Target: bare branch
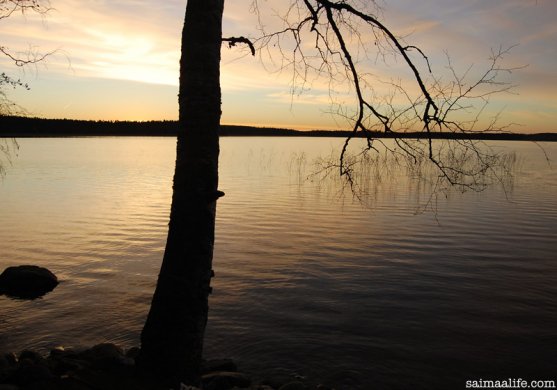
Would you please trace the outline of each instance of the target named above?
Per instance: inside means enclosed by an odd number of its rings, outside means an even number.
[[[241,36],[239,37],[232,37],[222,38],[223,43],[224,42],[228,42],[228,44],[230,48],[236,46],[236,44],[242,43],[247,45],[250,49],[252,56],[255,56],[256,52],[256,50],[253,44],[248,38]]]
[[[51,10],[49,0],[0,0],[0,21],[13,15],[17,12],[24,14],[31,12],[44,15]],[[24,110],[16,104],[10,101],[7,95],[6,87],[16,88],[21,86],[29,91],[29,86],[17,78],[10,76],[3,71],[0,76],[0,115],[4,115],[25,114]],[[22,53],[15,53],[4,46],[0,45],[0,54],[8,58],[16,67],[25,67],[29,65],[35,65],[44,60],[49,56],[55,53],[54,51],[43,54],[39,53],[32,49]]]
[[[49,12],[51,8],[48,0],[0,0],[0,20],[7,18],[13,15],[14,13],[19,12],[23,14],[29,12],[34,12],[41,15],[44,15]]]
[[[17,12],[24,14],[28,12],[34,12],[43,16],[51,9],[48,0],[0,0],[0,21],[13,15]],[[27,115],[26,111],[21,107],[9,99],[6,89],[9,88],[13,89],[20,87],[29,90],[28,84],[22,82],[19,78],[15,78],[10,76],[3,71],[0,75],[0,115]],[[38,63],[53,53],[39,54],[30,50],[26,53],[21,55],[15,54],[6,47],[0,45],[0,54],[6,56],[15,66],[22,67]],[[11,165],[13,156],[16,156],[19,147],[15,139],[10,139],[4,138],[0,140],[0,179],[5,173],[5,166]]]
[[[261,2],[253,0],[252,10],[258,14],[261,36],[253,41],[261,59],[269,58],[276,72],[291,71],[291,95],[300,93],[310,88],[313,82],[312,76],[325,78],[328,83],[332,114],[349,122],[351,130],[341,149],[338,167],[341,176],[345,176],[351,188],[355,187],[354,178],[355,156],[363,157],[361,153],[352,154],[349,150],[354,138],[362,136],[366,138],[366,150],[376,150],[374,143],[387,144],[373,136],[379,131],[394,136],[394,146],[386,149],[406,164],[423,164],[423,160],[429,160],[439,173],[439,180],[462,189],[482,190],[501,161],[485,144],[473,141],[473,136],[479,132],[507,131],[507,127],[498,125],[499,114],[495,115],[481,128],[490,98],[495,94],[512,93],[514,86],[503,80],[502,76],[508,75],[521,67],[507,67],[500,65],[511,48],[492,51],[487,68],[474,80],[469,81],[477,71],[472,65],[461,74],[457,72],[447,54],[447,69],[450,76],[448,81],[433,73],[430,59],[422,49],[399,38],[382,22],[374,2],[319,0],[289,0],[284,12],[274,11],[284,27],[268,33],[261,14]],[[397,80],[381,80],[368,70],[370,63],[381,61],[387,63],[390,59],[402,58],[403,63],[412,75],[413,85]],[[354,103],[335,102],[339,87],[345,90],[349,87]],[[460,140],[440,140],[435,133],[458,133]],[[405,131],[414,132],[425,132],[426,138],[412,139],[403,136]],[[421,67],[409,56],[412,51],[417,51],[426,64]],[[383,97],[376,92],[377,86],[391,86],[391,92]],[[275,52],[279,58],[276,62]]]

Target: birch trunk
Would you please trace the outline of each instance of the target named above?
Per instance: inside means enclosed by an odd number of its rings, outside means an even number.
[[[217,190],[218,178],[219,133],[221,110],[221,96],[219,75],[223,4],[225,0],[188,0],[182,38],[180,69],[179,110],[180,132],[178,136],[176,165],[173,183],[173,193],[168,235],[164,256],[149,314],[141,335],[141,350],[138,360],[138,366],[147,369],[170,385],[175,386],[181,382],[195,385],[199,382],[204,333],[207,322],[214,240],[216,201],[220,194]]]

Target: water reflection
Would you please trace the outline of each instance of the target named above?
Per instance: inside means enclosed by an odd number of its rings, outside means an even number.
[[[369,186],[363,185],[367,208],[344,188],[336,176],[317,177],[314,160],[333,155],[341,139],[227,138],[222,140],[220,187],[227,195],[218,202],[215,277],[206,347],[208,356],[235,358],[243,369],[263,375],[302,375],[315,382],[327,382],[339,388],[459,388],[469,378],[516,376],[540,378],[552,375],[556,355],[550,348],[557,316],[557,265],[554,260],[557,238],[557,175],[529,143],[502,143],[500,147],[516,152],[521,166],[515,175],[513,192],[507,193],[493,186],[480,193],[452,193],[437,197],[438,221],[429,213],[414,215],[430,193],[427,182],[413,181],[386,162],[369,167]],[[0,266],[32,263],[49,267],[63,282],[43,299],[22,303],[0,297],[0,350],[18,350],[27,347],[49,348],[57,344],[72,346],[111,341],[129,347],[137,344],[161,262],[168,219],[175,141],[171,139],[79,139],[21,140],[21,153],[0,185]],[[548,146],[549,156],[556,156],[555,146]]]
[[[398,150],[394,141],[385,140],[373,149],[364,148],[353,154],[345,154],[342,168],[338,150],[333,150],[328,156],[315,158],[312,162],[308,162],[305,153],[293,155],[289,171],[291,175],[298,178],[298,183],[302,183],[304,177],[326,188],[333,188],[340,195],[350,194],[368,208],[372,208],[383,200],[378,197],[393,198],[399,193],[408,194],[408,200],[416,205],[416,212],[435,211],[438,197],[448,197],[451,193],[473,191],[480,192],[492,186],[497,186],[508,195],[512,194],[515,176],[520,173],[521,162],[514,151],[498,151],[491,145],[475,145],[475,156],[468,156],[471,150],[457,151],[451,149],[445,157],[438,157],[452,167],[459,167],[457,172],[453,170],[452,176],[448,177],[439,167],[437,163],[422,155],[416,156],[405,154],[405,150]],[[350,170],[342,175],[345,169]]]
[[[6,168],[12,164],[12,159],[17,156],[17,154],[19,147],[18,143],[15,139],[3,138],[0,137],[0,181],[6,173]]]

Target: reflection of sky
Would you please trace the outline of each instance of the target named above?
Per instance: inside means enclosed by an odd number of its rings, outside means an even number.
[[[90,2],[85,6],[76,0],[52,0],[54,10],[43,20],[30,14],[25,17],[17,15],[2,21],[2,45],[15,50],[25,51],[32,45],[43,51],[60,49],[48,62],[25,72],[13,70],[32,85],[32,92],[14,91],[11,96],[35,114],[40,116],[92,119],[174,119],[177,115],[177,86],[180,31],[185,6],[183,1],[168,1],[155,5],[143,0],[100,1]],[[408,43],[417,44],[426,51],[436,72],[443,74],[445,65],[444,50],[448,51],[461,72],[473,63],[476,70],[484,66],[492,48],[505,47],[517,44],[507,59],[509,65],[529,65],[524,69],[513,73],[512,81],[518,83],[517,94],[500,95],[493,102],[494,110],[504,108],[504,121],[524,124],[517,130],[553,131],[552,124],[557,121],[557,98],[553,92],[557,82],[557,57],[555,43],[557,28],[553,19],[557,12],[557,2],[550,0],[493,0],[488,2],[477,0],[425,0],[418,3],[408,0],[388,0],[383,7],[383,19],[397,34],[405,36]],[[223,49],[222,85],[223,89],[223,122],[306,128],[322,128],[335,127],[335,123],[326,112],[328,92],[325,81],[315,82],[308,91],[299,97],[290,95],[289,72],[269,73],[259,61],[248,56],[240,49]],[[250,12],[250,0],[227,1],[225,8],[224,35],[256,35],[256,18]],[[3,58],[0,63],[3,69],[10,68]],[[268,27],[275,21],[265,18]]]

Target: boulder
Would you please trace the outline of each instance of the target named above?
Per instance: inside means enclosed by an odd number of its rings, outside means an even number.
[[[21,389],[17,386],[12,384],[0,384],[0,390],[18,390]]]
[[[103,368],[114,368],[126,364],[126,360],[123,349],[116,345],[111,343],[101,343],[79,354],[79,357],[91,363],[96,367]]]
[[[305,390],[307,389],[305,385],[301,382],[297,381],[293,381],[295,382],[292,382],[285,384],[278,389],[280,390]]]
[[[50,351],[50,355],[48,357],[48,361],[51,366],[51,369],[54,374],[61,376],[69,372],[76,371],[83,369],[90,364],[84,359],[80,357],[80,353],[84,352],[79,352],[73,349],[66,349],[63,347],[56,347]]]
[[[130,358],[135,360],[140,353],[140,348],[138,347],[132,347],[126,351],[125,356],[126,358]]]
[[[35,364],[29,363],[20,364],[15,373],[13,380],[14,383],[21,386],[27,386],[33,383],[38,382],[46,382],[55,379],[49,368],[44,365]]]
[[[203,374],[206,374],[214,372],[220,372],[224,371],[229,372],[237,372],[238,370],[237,366],[232,359],[215,359],[211,360],[206,360],[202,362],[201,370]]]
[[[38,353],[34,351],[29,350],[25,350],[20,353],[18,361],[19,360],[20,363],[26,360],[30,361],[34,364],[41,365],[46,365],[46,361],[43,356]]]
[[[15,353],[11,352],[10,353],[6,353],[3,357],[10,366],[14,366],[17,365],[18,361],[18,359]]]
[[[0,356],[0,383],[3,383],[7,377],[8,378],[11,375],[16,363],[11,363],[9,359],[5,354],[4,356]]]
[[[34,299],[40,297],[54,289],[59,283],[57,278],[52,272],[45,268],[32,265],[23,265],[6,268],[0,276],[0,294],[4,294],[12,297],[26,299]]]
[[[202,389],[215,390],[226,390],[230,389],[234,387],[245,388],[249,387],[251,384],[251,379],[244,374],[237,372],[216,372],[209,374],[203,375],[202,380],[203,385]]]

